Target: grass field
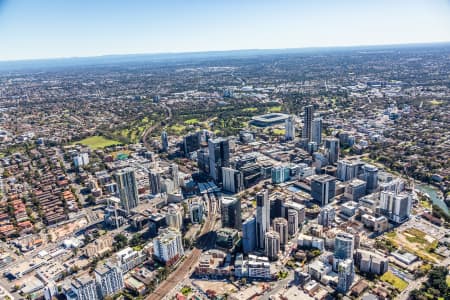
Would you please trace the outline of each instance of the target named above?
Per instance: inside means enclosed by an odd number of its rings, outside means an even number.
[[[200,122],[199,121],[197,118],[191,118],[193,119],[189,119],[185,121],[184,120],[184,124],[189,125],[194,125]]]
[[[280,135],[278,136],[283,135],[285,134],[285,129],[279,129],[275,128],[274,130],[273,128],[273,134],[275,135]]]
[[[282,108],[282,106],[273,106],[272,108],[271,106],[268,110],[268,112],[272,113],[281,112]]]
[[[385,238],[391,242],[395,247],[414,254],[423,260],[435,263],[439,262],[442,258],[438,255],[432,252],[438,245],[438,241],[431,238],[427,238],[425,233],[417,229],[413,228],[409,228],[404,231],[395,235],[389,233],[385,235]]]
[[[169,127],[169,131],[173,132],[177,134],[179,134],[185,130],[186,126],[178,124],[174,124],[176,125],[173,125]]]
[[[112,140],[102,136],[91,136],[75,143],[80,144],[87,146],[93,149],[100,149],[111,146],[115,145],[119,145],[122,144],[118,141]]]
[[[421,200],[419,201],[421,206],[427,209],[431,209],[432,208],[432,204],[431,206],[430,202],[423,200]]]
[[[408,283],[395,275],[389,271],[388,271],[380,277],[381,280],[391,284],[392,286],[401,292],[402,291],[408,286]]]
[[[417,229],[413,228],[410,228],[406,230],[405,229],[404,234],[409,242],[414,243],[424,244],[428,242],[427,241],[425,238],[425,233]]]
[[[242,109],[242,111],[247,112],[254,112],[258,110],[257,108],[253,107],[250,107]]]

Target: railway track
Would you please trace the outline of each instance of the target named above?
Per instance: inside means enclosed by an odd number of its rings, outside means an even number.
[[[209,239],[201,239],[198,243],[181,264],[177,268],[174,272],[172,272],[166,280],[160,284],[154,292],[145,299],[147,300],[159,300],[164,299],[165,296],[170,293],[175,286],[180,282],[186,278],[198,261],[203,247],[207,246]],[[209,216],[201,232],[200,236],[204,236],[208,234],[212,229],[214,225],[214,216]]]

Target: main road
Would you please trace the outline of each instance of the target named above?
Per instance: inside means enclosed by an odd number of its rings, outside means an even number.
[[[428,278],[428,276],[424,276],[416,280],[409,282],[409,283],[406,289],[401,292],[396,299],[399,300],[405,300],[409,299],[409,296],[410,292],[416,289],[419,289],[422,285]],[[447,258],[436,265],[438,266],[444,266],[448,268],[448,267],[450,263],[450,258]]]

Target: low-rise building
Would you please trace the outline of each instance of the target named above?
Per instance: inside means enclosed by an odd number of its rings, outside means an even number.
[[[260,257],[253,255],[249,255],[248,259],[244,260],[242,254],[237,254],[235,262],[235,276],[239,278],[245,277],[253,279],[271,279],[272,277],[270,270],[270,265],[268,257]]]
[[[143,250],[139,251],[134,250],[130,247],[128,247],[120,251],[115,254],[115,261],[124,274],[125,273],[126,273],[137,266],[141,264],[146,260],[146,256]]]

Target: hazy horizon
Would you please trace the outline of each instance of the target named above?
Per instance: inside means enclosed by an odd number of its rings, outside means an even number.
[[[450,0],[370,1],[345,0],[341,1],[321,0],[314,1],[282,0],[276,2],[268,0],[229,1],[211,0],[186,0],[148,1],[138,0],[126,3],[116,0],[39,1],[25,0],[0,0],[0,33],[2,44],[0,51],[0,61],[106,56],[112,55],[178,53],[248,50],[289,49],[390,45],[450,42]]]

